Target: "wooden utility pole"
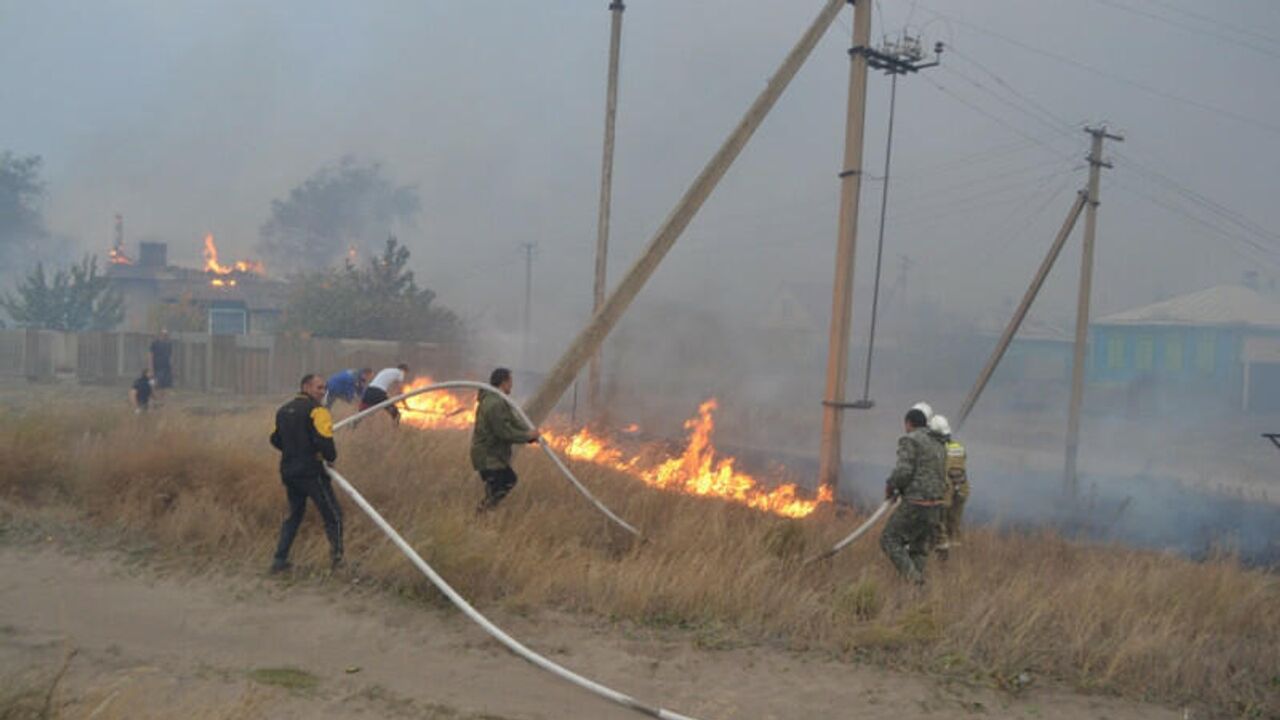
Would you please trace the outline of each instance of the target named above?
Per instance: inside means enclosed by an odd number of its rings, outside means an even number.
[[[842,456],[841,449],[843,413],[847,406],[845,399],[854,277],[859,202],[862,174],[862,163],[868,67],[867,58],[872,17],[872,0],[859,0],[855,3],[847,109],[844,161],[840,177],[842,182],[826,382],[819,464],[819,480],[821,485],[835,491],[838,487]]]
[[[717,185],[837,16],[846,0],[826,0],[825,5],[725,141],[699,174],[665,220],[642,254],[570,345],[525,407],[526,412],[535,423],[542,423],[592,355],[596,353],[603,341]]]
[[[610,227],[611,193],[615,139],[615,124],[617,108],[619,66],[622,20],[625,7],[623,0],[614,0],[609,7],[612,17],[605,115],[605,127],[598,218],[598,225],[593,294],[593,313],[598,312],[605,300],[608,244]],[[591,413],[599,413],[601,409],[601,354],[598,348],[591,358],[588,379],[588,403]]]
[[[1111,133],[1103,126],[1084,130],[1093,137],[1088,160],[1090,167],[1083,247],[1079,287],[1073,361],[1064,475],[1064,483],[1067,496],[1074,499],[1078,493],[1077,461],[1079,442],[1079,417],[1083,397],[1085,360],[1088,336],[1094,251],[1100,184],[1100,170],[1112,166],[1101,157],[1104,139],[1123,141],[1123,137]]]
[[[1086,191],[1080,191],[1061,228],[1032,281],[977,380],[963,403],[953,430],[959,432],[1003,357],[1031,307],[1075,225],[1087,201]]]

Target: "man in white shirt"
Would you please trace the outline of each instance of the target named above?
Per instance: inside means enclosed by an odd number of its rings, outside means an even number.
[[[406,364],[402,363],[395,367],[383,369],[377,373],[364,390],[359,409],[363,410],[381,403],[393,396],[400,394],[409,377],[409,368]],[[399,424],[400,412],[394,403],[384,408],[392,418],[395,423]]]

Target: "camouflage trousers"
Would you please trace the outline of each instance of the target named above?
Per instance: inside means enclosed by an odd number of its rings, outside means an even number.
[[[926,560],[932,550],[943,510],[942,506],[919,506],[903,500],[888,521],[880,539],[882,549],[903,577],[917,583],[923,583]]]

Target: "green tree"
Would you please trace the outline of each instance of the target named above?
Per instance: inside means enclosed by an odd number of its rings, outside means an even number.
[[[36,155],[22,157],[6,151],[0,154],[0,261],[9,266],[29,253],[48,235],[40,209],[45,187],[40,177],[41,158]]]
[[[366,266],[359,267],[347,259],[342,268],[295,277],[285,312],[284,329],[325,337],[446,342],[460,339],[462,327],[459,318],[448,309],[435,304],[435,292],[418,287],[412,271],[407,268],[411,252],[392,235],[387,241],[381,254],[370,258]]]
[[[260,230],[259,251],[276,266],[311,272],[327,267],[350,247],[364,248],[364,238],[385,236],[399,225],[413,225],[422,204],[414,186],[397,186],[384,175],[382,166],[375,162],[364,162],[348,156],[323,167],[290,191],[289,197],[272,201],[270,217]]]
[[[119,324],[123,318],[123,299],[116,291],[110,288],[108,279],[98,272],[96,257],[86,255],[79,263],[57,270],[50,279],[46,274],[43,263],[38,263],[33,271],[16,288],[17,294],[7,293],[0,300],[0,305],[18,325],[61,331],[108,330]]]

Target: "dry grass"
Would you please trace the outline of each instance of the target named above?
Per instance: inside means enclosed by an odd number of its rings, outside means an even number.
[[[549,607],[644,625],[686,628],[703,648],[748,642],[826,653],[1019,688],[1026,678],[1048,677],[1079,688],[1207,709],[1214,715],[1280,717],[1280,582],[1274,574],[1242,568],[1231,556],[1199,563],[1157,553],[1071,543],[1051,534],[1000,534],[975,528],[948,564],[933,566],[929,585],[922,592],[900,583],[870,538],[828,564],[802,568],[801,561],[849,530],[855,521],[828,508],[803,521],[791,521],[716,502],[652,491],[611,473],[583,466],[580,476],[606,503],[645,531],[647,540],[633,544],[582,501],[545,460],[526,452],[519,463],[523,483],[498,512],[478,519],[472,510],[482,491],[466,462],[466,437],[459,433],[389,432],[378,424],[368,423],[340,440],[340,468],[454,586],[481,607],[497,605],[520,611]],[[284,506],[273,453],[265,441],[270,418],[266,411],[223,417],[138,418],[115,411],[31,414],[0,419],[0,494],[15,506],[73,508],[101,526],[143,534],[195,566],[231,561],[262,570],[268,561]],[[407,595],[435,597],[418,574],[348,502],[347,549],[352,571]],[[301,566],[323,567],[327,549],[312,510],[293,558]]]

